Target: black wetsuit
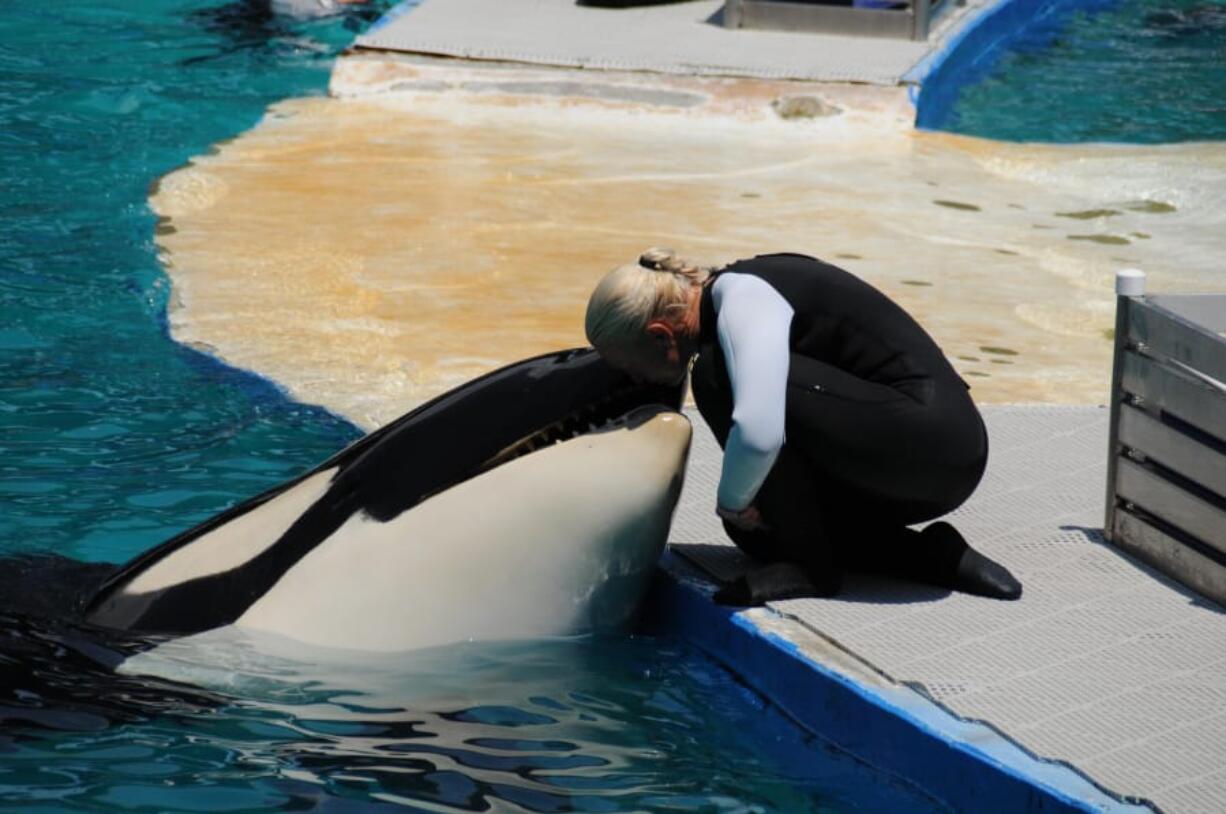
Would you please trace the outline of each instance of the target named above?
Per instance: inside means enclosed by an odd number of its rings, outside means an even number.
[[[737,262],[712,276],[702,296],[700,350],[692,372],[692,388],[699,410],[723,447],[732,428],[732,388],[717,336],[712,284],[720,272],[755,275],[776,289],[793,309],[785,426],[786,442],[754,501],[771,531],[749,533],[726,524],[730,536],[743,549],[761,559],[799,562],[828,594],[836,590],[842,567],[887,571],[946,585],[962,551],[945,544],[940,552],[918,542],[919,534],[904,527],[938,517],[961,505],[977,486],[987,462],[988,443],[983,421],[962,381],[933,340],[910,315],[876,289],[842,269],[801,254],[772,254]]]

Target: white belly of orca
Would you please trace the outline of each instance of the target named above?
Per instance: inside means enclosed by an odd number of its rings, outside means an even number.
[[[291,568],[235,622],[239,628],[281,634],[315,645],[367,650],[404,650],[460,641],[549,636],[615,629],[628,623],[644,593],[664,544],[679,493],[691,432],[688,420],[674,412],[661,410],[609,429],[584,435],[516,459],[436,495],[385,523],[358,513]]]

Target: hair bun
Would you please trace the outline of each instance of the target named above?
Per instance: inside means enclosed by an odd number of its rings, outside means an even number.
[[[692,282],[700,282],[707,277],[709,269],[694,263],[680,256],[672,249],[655,247],[647,250],[640,255],[638,265],[643,268],[651,271],[664,272],[687,278]]]
[[[667,248],[656,248],[652,247],[642,253],[639,258],[639,265],[649,270],[676,273],[682,271],[687,264],[679,258],[674,250]]]
[[[664,271],[668,270],[668,261],[673,259],[675,255],[672,250],[664,249],[652,248],[641,254],[638,261],[640,266],[653,271]]]

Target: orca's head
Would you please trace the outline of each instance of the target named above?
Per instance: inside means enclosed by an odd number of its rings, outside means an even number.
[[[642,436],[670,432],[659,425],[669,422],[688,449],[689,425],[683,420],[664,419],[679,412],[685,393],[685,384],[666,385],[638,382],[610,365],[591,348],[545,354],[504,367],[439,396],[362,439],[321,466],[321,470],[338,466],[337,482],[352,482],[355,493],[362,493],[361,507],[375,519],[387,520],[439,492],[522,457],[596,433],[618,429]]]

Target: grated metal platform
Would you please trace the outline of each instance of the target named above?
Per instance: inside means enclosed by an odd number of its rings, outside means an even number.
[[[992,448],[987,474],[976,495],[950,518],[979,549],[1008,566],[1025,585],[1025,596],[1017,602],[998,602],[865,575],[850,575],[840,597],[776,602],[771,607],[835,641],[898,682],[912,686],[963,717],[985,720],[1038,755],[1069,762],[1115,793],[1150,799],[1165,811],[1221,814],[1226,802],[1226,612],[1113,549],[1102,539],[1107,417],[1105,407],[985,407]],[[687,480],[672,532],[672,549],[720,580],[736,577],[749,563],[727,539],[711,510],[719,474],[720,450],[698,415],[692,414],[696,431]]]
[[[463,58],[613,70],[636,70],[693,75],[719,75],[897,85],[909,70],[935,49],[952,23],[978,11],[980,2],[953,8],[929,42],[770,31],[724,29],[719,18],[724,0],[701,0],[625,9],[578,6],[574,0],[535,0],[526,3],[503,0],[426,0],[412,9],[411,2],[389,14],[385,21],[357,39],[356,47]]]

